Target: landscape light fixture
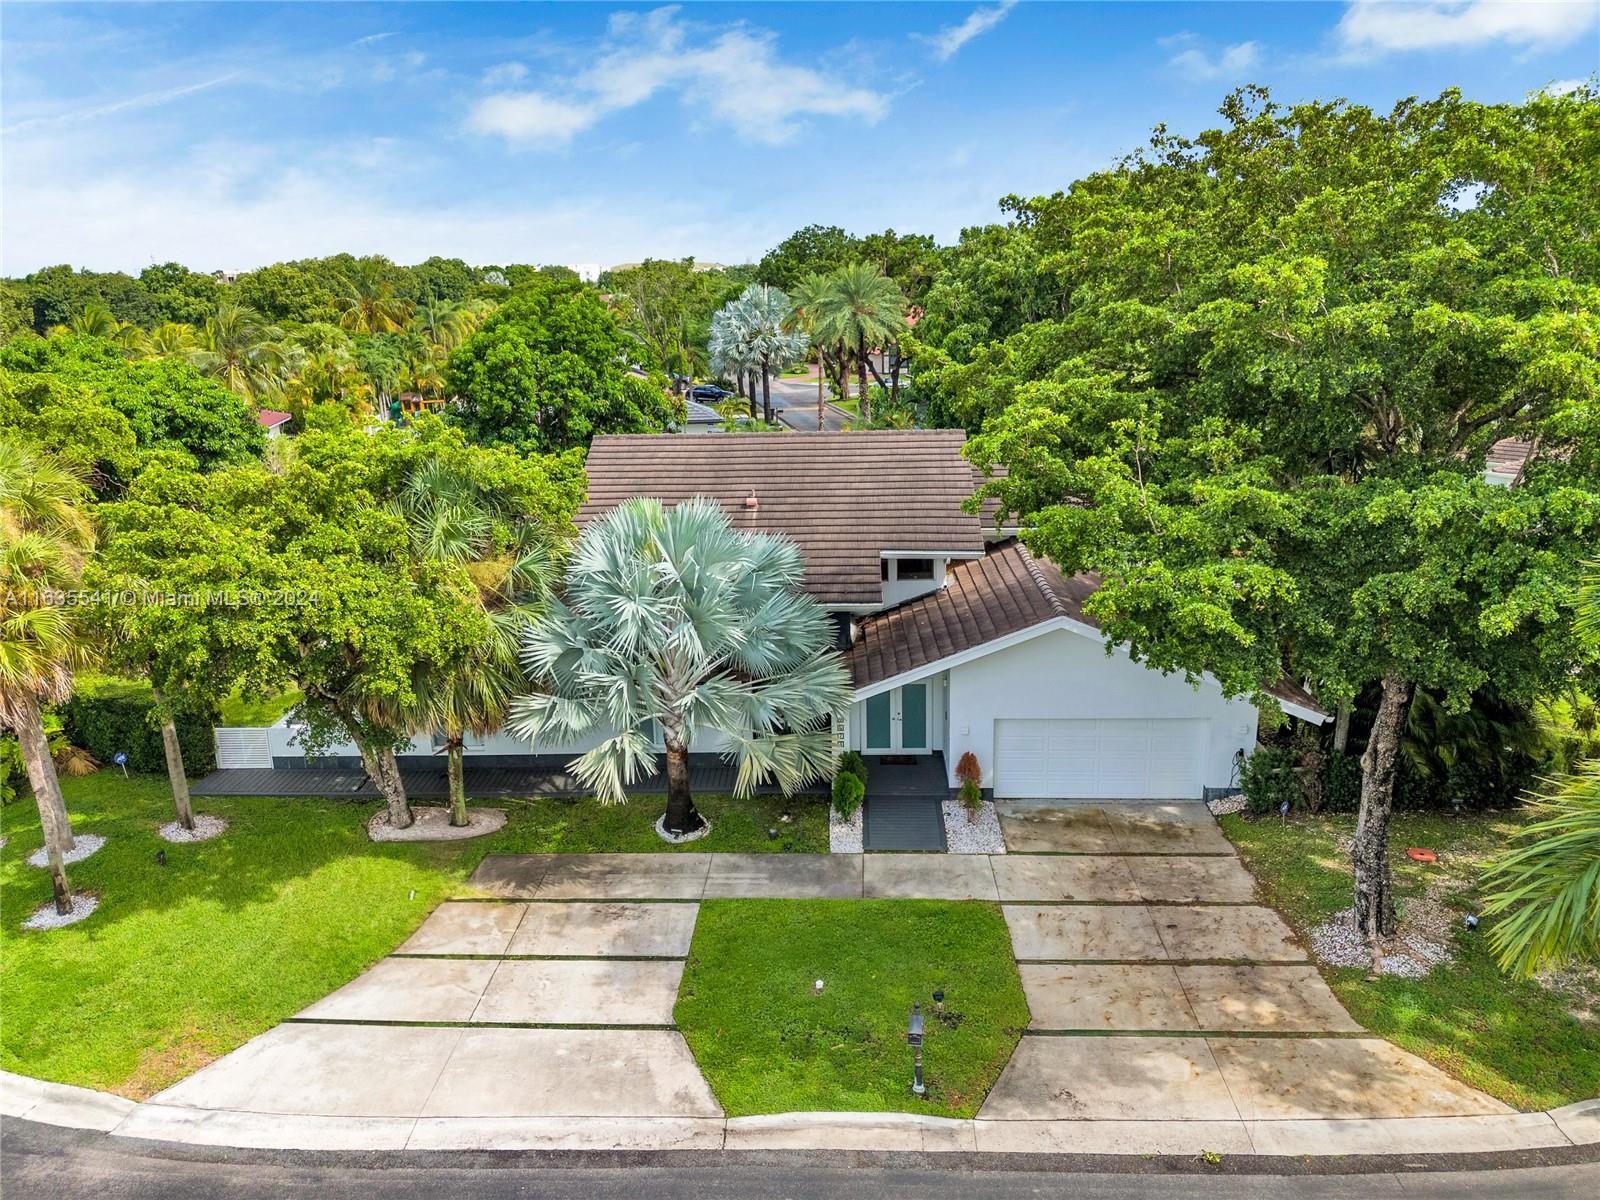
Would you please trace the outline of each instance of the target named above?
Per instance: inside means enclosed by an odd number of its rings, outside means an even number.
[[[914,1002],[908,1024],[907,1042],[914,1050],[914,1076],[912,1088],[913,1093],[920,1096],[924,1094],[926,1090],[923,1078],[922,1046],[925,1034],[925,1023],[920,1002]]]

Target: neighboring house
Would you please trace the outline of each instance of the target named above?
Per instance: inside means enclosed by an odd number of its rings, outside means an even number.
[[[697,434],[720,432],[724,421],[722,415],[710,406],[692,399],[685,399],[686,414],[682,432]]]
[[[1485,481],[1491,484],[1510,487],[1520,482],[1533,448],[1530,442],[1508,438],[1496,441],[1490,448],[1485,460]]]
[[[292,419],[292,414],[276,410],[262,409],[258,411],[258,421],[265,431],[268,439],[276,439],[286,434],[286,426]]]
[[[857,691],[839,732],[844,746],[874,755],[940,756],[951,786],[959,756],[971,750],[982,768],[984,784],[1001,797],[1195,799],[1237,785],[1239,766],[1255,745],[1258,712],[1248,700],[1227,698],[1209,676],[1196,686],[1133,661],[1124,647],[1110,649],[1082,606],[1098,585],[1093,575],[1066,576],[1050,562],[1036,558],[992,518],[962,511],[978,479],[962,453],[962,431],[874,431],[835,433],[755,433],[715,438],[649,435],[597,436],[587,458],[589,493],[576,518],[581,527],[633,496],[651,496],[673,504],[701,495],[718,500],[736,529],[787,535],[805,552],[804,588],[834,616],[839,644]],[[592,744],[532,747],[502,734],[468,743],[468,752],[485,765],[563,761]],[[1288,715],[1320,725],[1328,717],[1301,688],[1278,680],[1268,692]],[[295,763],[291,729],[272,731],[272,761],[279,766]],[[713,737],[698,736],[692,752],[714,756],[721,747]],[[433,748],[419,744],[411,754],[427,757]],[[354,747],[332,752],[348,761]]]

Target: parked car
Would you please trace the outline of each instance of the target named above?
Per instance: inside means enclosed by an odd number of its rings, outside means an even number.
[[[734,396],[734,392],[713,384],[701,384],[693,388],[690,393],[690,398],[704,403],[715,404]]]

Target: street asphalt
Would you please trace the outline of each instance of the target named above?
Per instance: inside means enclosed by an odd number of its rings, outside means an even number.
[[[814,379],[791,378],[772,381],[772,397],[774,406],[782,408],[779,421],[798,431],[813,432],[817,430],[816,402],[817,398],[817,387]],[[824,409],[824,430],[829,431],[841,431],[849,419],[848,414],[830,404]]]
[[[1359,1159],[1336,1160],[1333,1174],[1310,1173],[1304,1160],[1227,1159],[1211,1165],[1192,1160],[1046,1158],[1041,1156],[744,1154],[328,1153],[235,1150],[142,1142],[11,1119],[0,1122],[0,1194],[32,1200],[213,1200],[316,1196],[320,1200],[502,1200],[640,1200],[1019,1200],[1052,1197],[1110,1200],[1355,1200],[1455,1200],[1590,1200],[1600,1193],[1600,1163],[1580,1161],[1591,1152],[1481,1157],[1482,1169],[1460,1170],[1461,1161],[1408,1157],[1402,1170]]]

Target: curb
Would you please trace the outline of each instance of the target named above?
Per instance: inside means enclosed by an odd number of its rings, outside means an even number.
[[[1600,1098],[1544,1112],[1458,1117],[1250,1121],[964,1120],[909,1113],[815,1112],[724,1118],[629,1117],[439,1118],[292,1115],[139,1103],[107,1093],[0,1072],[0,1116],[154,1142],[262,1150],[447,1151],[541,1150],[552,1151],[810,1151],[1146,1156],[1218,1154],[1301,1158],[1438,1154],[1454,1155],[1543,1150],[1600,1145]]]

